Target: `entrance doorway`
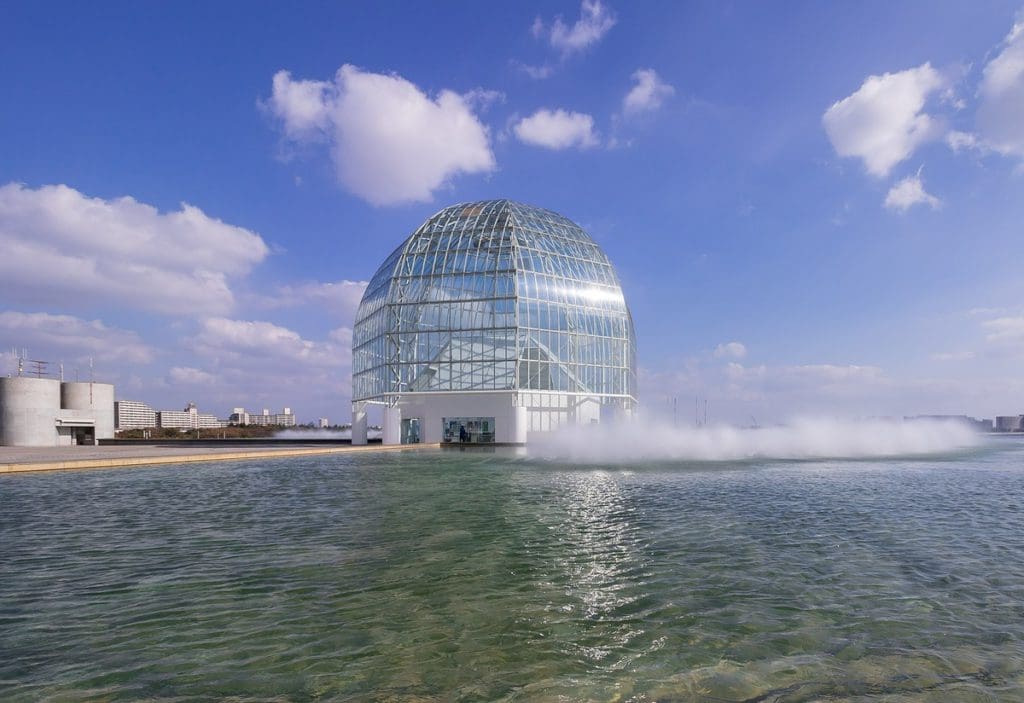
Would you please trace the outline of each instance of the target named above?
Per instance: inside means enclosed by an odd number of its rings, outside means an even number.
[[[76,428],[74,431],[74,444],[82,446],[87,445],[91,446],[96,444],[95,439],[95,430],[91,427],[85,427],[83,428]]]
[[[495,439],[495,417],[457,417],[455,418],[443,418],[443,441],[453,443],[493,443]]]
[[[408,418],[401,421],[401,444],[415,444],[421,442],[420,425],[420,418]]]

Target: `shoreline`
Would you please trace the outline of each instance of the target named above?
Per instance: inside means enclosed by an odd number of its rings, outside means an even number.
[[[48,450],[51,457],[55,450],[59,452],[61,448],[20,448],[27,459],[11,461],[4,454],[11,454],[0,447],[0,474],[103,468],[118,468],[138,466],[237,460],[247,459],[322,455],[369,451],[374,452],[403,451],[440,448],[440,444],[423,444],[393,445],[369,444],[371,445],[319,447],[255,449],[239,451],[219,451],[180,453],[167,452],[168,447],[147,446],[153,453],[141,453],[137,451],[122,455],[111,452],[102,452],[102,447],[91,448],[90,454],[100,453],[105,455],[76,459],[71,457],[83,449],[73,448],[67,451],[69,458],[51,459],[45,455]],[[44,456],[46,460],[33,461],[30,454],[34,449]],[[136,445],[135,450],[144,448]]]

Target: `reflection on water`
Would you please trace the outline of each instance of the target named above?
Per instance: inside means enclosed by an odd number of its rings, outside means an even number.
[[[535,701],[1018,701],[1024,698],[1024,455],[1018,443],[995,441],[955,457],[914,460],[567,466],[500,451],[357,455],[267,462],[0,477],[0,700],[130,700]]]

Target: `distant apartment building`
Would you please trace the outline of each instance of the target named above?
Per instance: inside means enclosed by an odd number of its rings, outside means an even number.
[[[996,416],[995,421],[995,431],[1000,432],[1015,432],[1024,431],[1024,415],[1018,415],[1014,416]]]
[[[157,428],[157,413],[151,406],[140,401],[122,400],[114,402],[115,425],[116,429],[120,430]]]
[[[329,419],[325,417],[318,418],[318,428],[327,428],[330,426]]]
[[[218,419],[215,415],[200,413],[195,403],[191,403],[182,411],[156,411],[157,426],[161,428],[184,429],[200,429],[225,427],[225,423]]]
[[[289,407],[285,407],[281,413],[271,413],[269,409],[263,409],[261,413],[249,413],[244,408],[236,407],[233,411],[229,418],[229,424],[234,425],[284,426],[285,427],[292,427],[297,425],[296,420],[294,415]]]

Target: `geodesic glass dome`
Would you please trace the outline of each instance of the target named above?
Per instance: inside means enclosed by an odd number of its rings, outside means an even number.
[[[636,355],[633,322],[613,266],[600,248],[577,224],[553,212],[504,199],[453,205],[432,216],[387,258],[368,284],[358,311],[353,334],[353,399],[388,402],[406,393],[513,390],[554,391],[595,396],[630,408],[635,403]]]

